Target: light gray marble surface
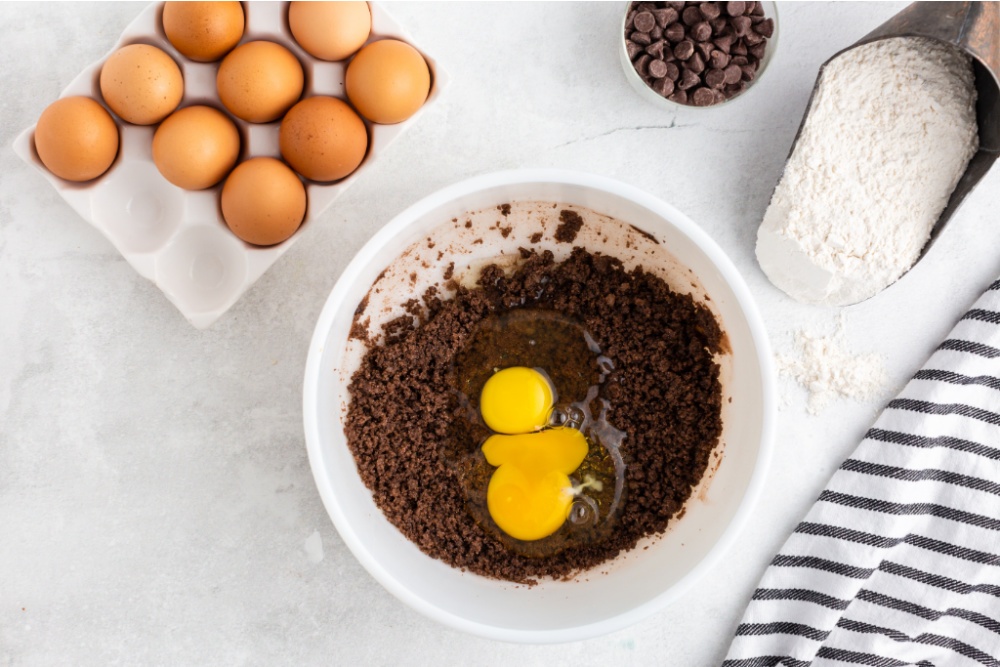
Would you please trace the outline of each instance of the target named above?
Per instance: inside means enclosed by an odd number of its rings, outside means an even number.
[[[733,259],[757,298],[777,350],[789,351],[792,330],[832,331],[839,311],[798,305],[769,285],[753,258],[754,234],[797,127],[819,64],[897,11],[903,4],[781,4],[778,52],[770,72],[745,99],[722,110],[664,112],[644,103],[625,82],[615,51],[622,3],[392,4],[390,10],[453,76],[448,95],[413,128],[209,331],[194,330],[152,284],[138,277],[108,242],[71,211],[37,172],[17,160],[9,146],[84,65],[103,56],[142,4],[17,4],[0,4],[0,505],[0,665],[115,664],[665,664],[696,667],[719,664],[748,597],[768,560],[885,403],[925,359],[960,314],[1000,271],[999,168],[987,176],[930,253],[908,277],[877,298],[847,310],[847,335],[857,351],[884,353],[891,380],[873,403],[838,402],[819,416],[806,415],[802,391],[782,383],[787,406],[778,416],[776,455],[765,495],[747,529],[719,566],[674,606],[626,630],[582,643],[537,647],[508,645],[459,634],[423,618],[386,593],[346,550],[321,505],[308,468],[301,425],[301,381],[309,337],[323,302],[349,258],[389,219],[415,200],[465,177],[499,169],[534,166],[582,169],[630,182],[674,204],[703,226]]]

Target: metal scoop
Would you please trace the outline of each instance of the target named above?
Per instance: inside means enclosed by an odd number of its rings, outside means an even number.
[[[956,210],[1000,156],[1000,2],[915,2],[849,47],[836,53],[821,66],[803,118],[788,156],[793,153],[809,114],[825,68],[832,61],[846,52],[869,43],[895,37],[925,37],[952,45],[968,53],[973,58],[974,80],[978,95],[976,110],[980,145],[934,226],[927,241],[914,264],[924,257]]]

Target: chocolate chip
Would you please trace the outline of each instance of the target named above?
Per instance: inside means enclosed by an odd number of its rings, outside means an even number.
[[[674,90],[676,91],[667,98],[675,103],[684,104],[688,104],[688,97],[686,91],[682,90]]]
[[[700,75],[705,69],[705,64],[700,54],[696,53],[685,63],[685,69]]]
[[[726,19],[720,17],[709,21],[710,25],[713,29],[713,33],[717,35],[721,34],[727,29],[728,23]]]
[[[627,14],[625,26],[626,31],[631,30],[634,26],[634,18],[637,13],[634,9]]]
[[[763,16],[765,12],[764,11],[763,7],[760,2],[756,2],[750,13],[757,16]]]
[[[662,60],[651,60],[647,67],[650,77],[656,79],[663,78],[667,72],[667,64]]]
[[[667,26],[664,31],[664,34],[667,40],[674,44],[676,44],[683,40],[685,36],[685,30],[684,26],[676,22]]]
[[[734,40],[733,35],[718,36],[714,41],[715,46],[724,53],[728,55]]]
[[[703,87],[698,87],[689,94],[692,101],[695,106],[708,106],[715,103],[715,95],[711,89]]]
[[[683,23],[688,26],[692,26],[701,21],[703,18],[699,9],[695,6],[688,6],[682,12],[681,16]]]
[[[742,74],[742,80],[747,82],[751,82],[755,78],[756,72],[756,66],[746,65],[740,67]]]
[[[748,64],[749,60],[745,54],[741,56],[733,56],[731,59],[731,64],[735,65],[740,66]]]
[[[746,82],[741,82],[736,84],[726,85],[724,89],[725,94],[731,97],[740,93],[744,91],[747,86]]]
[[[739,16],[732,19],[732,24],[735,35],[741,37],[747,34],[751,26],[751,22],[748,16]],[[639,16],[636,16],[636,22],[638,27]]]
[[[670,7],[674,9],[678,12],[682,12],[686,5],[686,2],[667,2],[666,4]]]
[[[674,93],[675,87],[674,81],[668,78],[665,77],[657,79],[653,87],[654,91],[664,97],[668,97]]]
[[[634,63],[634,67],[641,77],[648,77],[649,75],[647,67],[652,58],[647,54],[642,54]]]
[[[743,15],[751,15],[759,3],[752,1],[747,1],[745,10]]]
[[[657,9],[652,12],[656,20],[657,25],[664,30],[670,24],[678,20],[679,16],[678,11],[669,7],[662,9]]]
[[[643,32],[636,31],[631,34],[629,38],[634,42],[643,46],[648,46],[652,41],[650,34]]]
[[[680,69],[675,62],[666,62],[667,71],[664,77],[672,81],[677,81],[680,76]]]
[[[735,55],[746,56],[748,51],[746,45],[742,39],[736,41],[731,48],[730,53],[731,55]]]
[[[742,15],[746,8],[746,2],[733,1],[735,2],[726,2],[726,11],[728,15],[732,17],[736,17]]]
[[[748,56],[751,56],[759,60],[763,59],[766,48],[766,41],[748,48]]]
[[[717,2],[703,2],[699,7],[700,14],[707,20],[717,19],[721,14],[721,10]]]
[[[630,61],[635,59],[636,57],[642,50],[641,46],[627,39],[625,43],[627,53]]]
[[[761,44],[765,38],[755,32],[751,30],[747,32],[744,38],[746,44],[750,47]]]
[[[722,69],[716,68],[712,68],[705,73],[704,80],[707,85],[712,88],[719,88],[725,85],[725,75]]]
[[[713,50],[710,56],[710,63],[712,68],[721,69],[725,68],[730,63],[730,56],[722,51],[720,50]]]
[[[696,48],[697,52],[701,54],[702,58],[706,60],[710,58],[711,54],[714,49],[714,45],[710,42],[700,42],[696,44]]]
[[[770,38],[773,36],[774,26],[773,19],[767,18],[756,25],[755,31],[759,34],[766,38]]]
[[[645,11],[637,13],[634,19],[634,26],[638,31],[647,33],[651,31],[656,24],[655,16],[651,12]]]
[[[684,40],[675,46],[673,52],[675,57],[679,60],[688,60],[694,53],[695,48],[693,43],[689,40]]]
[[[707,21],[702,21],[692,26],[690,30],[690,34],[693,39],[698,42],[703,42],[709,39],[712,34],[712,29]]]
[[[656,8],[655,3],[651,2],[641,2],[635,7],[639,12],[646,11],[653,12]]]
[[[700,77],[689,70],[683,70],[680,81],[677,85],[678,88],[685,91],[696,86],[700,83]]]
[[[656,59],[663,59],[664,51],[667,43],[663,40],[659,40],[646,47],[645,52]]]
[[[742,76],[742,71],[740,66],[732,63],[723,70],[725,77],[725,83],[730,84],[734,84],[740,81]]]

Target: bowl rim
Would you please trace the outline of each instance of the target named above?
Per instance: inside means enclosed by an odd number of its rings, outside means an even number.
[[[448,627],[485,638],[517,643],[544,644],[584,640],[625,628],[663,609],[693,587],[733,546],[760,498],[773,452],[776,391],[772,357],[766,328],[749,288],[731,260],[704,230],[672,205],[636,187],[614,179],[579,171],[555,169],[516,169],[478,175],[439,189],[403,210],[366,242],[342,272],[325,303],[313,332],[305,368],[303,390],[303,421],[309,464],[324,506],[339,534],[356,559],[392,595],[420,613]],[[736,511],[721,535],[704,556],[684,577],[652,599],[619,615],[592,623],[553,630],[515,630],[472,621],[426,601],[389,573],[363,544],[342,510],[330,480],[321,474],[323,454],[319,431],[318,389],[326,338],[335,317],[344,305],[349,287],[382,246],[415,221],[442,205],[458,197],[490,188],[537,182],[564,184],[600,190],[629,199],[657,214],[696,244],[720,272],[732,290],[748,325],[761,373],[761,432],[759,449],[746,491]]]

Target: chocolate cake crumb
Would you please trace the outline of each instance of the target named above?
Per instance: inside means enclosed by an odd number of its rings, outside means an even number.
[[[370,316],[360,321],[356,315],[349,333],[349,338],[362,341],[370,345],[371,342],[369,338],[368,332],[370,324]]]
[[[556,241],[563,243],[570,243],[574,242],[578,233],[582,227],[583,223],[583,219],[579,214],[574,211],[565,209],[560,211],[560,223],[555,232],[554,237]]]
[[[503,238],[507,238],[510,234],[512,231],[512,227],[508,226],[509,227],[500,227],[500,231]]]
[[[445,281],[449,281],[453,277],[454,273],[455,265],[452,261],[446,268],[444,272],[443,277]]]
[[[721,384],[713,355],[720,352],[722,333],[712,313],[688,295],[673,292],[663,280],[640,267],[627,272],[619,259],[575,248],[566,260],[557,264],[552,253],[531,251],[511,276],[496,264],[485,268],[475,289],[459,286],[453,299],[442,301],[436,289],[427,290],[419,307],[415,299],[405,305],[408,313],[385,324],[382,345],[371,344],[352,378],[345,432],[361,477],[386,517],[425,553],[455,567],[490,577],[531,584],[540,577],[567,578],[635,547],[643,536],[660,535],[682,508],[706,470],[721,433]],[[614,530],[605,539],[570,547],[549,556],[530,557],[512,552],[471,517],[454,462],[454,452],[476,453],[482,442],[467,437],[460,395],[451,384],[454,361],[484,318],[523,307],[555,311],[582,324],[615,366],[602,388],[610,404],[608,422],[627,433],[620,450],[625,460],[625,498]]]
[[[467,228],[467,229],[472,227],[472,221],[470,220],[466,220],[465,224],[465,228]]]
[[[511,206],[508,202],[497,207],[500,211],[502,215],[506,217],[510,214],[511,210]]]
[[[542,232],[536,232],[531,235],[530,239],[530,243],[535,244],[539,243],[542,240],[543,236]]]

